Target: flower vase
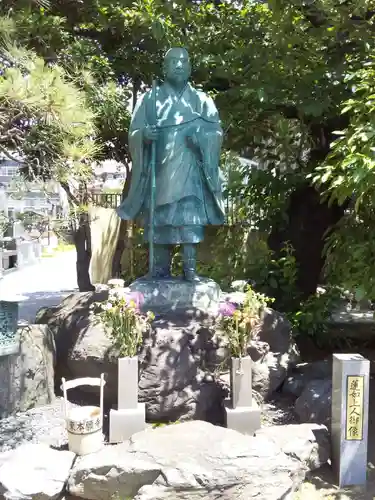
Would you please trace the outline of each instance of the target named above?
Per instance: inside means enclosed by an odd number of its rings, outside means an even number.
[[[134,409],[137,408],[138,402],[138,355],[133,357],[122,357],[118,359],[118,410]]]
[[[240,358],[232,357],[230,367],[230,388],[232,409],[236,409],[238,407],[252,407],[252,376],[251,372],[252,364],[251,356],[246,356]]]

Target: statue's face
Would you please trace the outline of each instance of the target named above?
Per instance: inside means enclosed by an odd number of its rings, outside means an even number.
[[[180,84],[185,82],[190,78],[191,68],[189,56],[186,50],[177,48],[169,50],[165,57],[164,62],[164,71],[166,80],[171,83]]]

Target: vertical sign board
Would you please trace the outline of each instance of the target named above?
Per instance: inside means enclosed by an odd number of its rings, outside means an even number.
[[[346,408],[346,434],[345,439],[349,441],[363,441],[363,433],[364,409],[363,405],[364,401],[364,376],[347,376],[347,391],[346,397],[347,401]]]
[[[331,426],[332,448],[332,465],[338,478],[338,483],[340,487],[366,484],[367,476],[368,417],[369,401],[370,361],[358,354],[333,354],[332,384],[332,413]]]

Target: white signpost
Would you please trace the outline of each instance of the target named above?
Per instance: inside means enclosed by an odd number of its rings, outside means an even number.
[[[365,485],[367,478],[368,421],[369,399],[370,362],[359,354],[333,354],[332,394],[332,420],[331,424],[332,444],[332,463],[334,470],[337,475],[339,487],[359,485]]]

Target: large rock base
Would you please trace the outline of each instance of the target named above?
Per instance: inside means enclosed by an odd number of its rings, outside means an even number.
[[[47,325],[27,325],[18,328],[17,335],[19,341],[18,350],[9,356],[0,356],[0,419],[21,411],[25,411],[31,408],[50,404],[55,400],[54,387],[54,362],[56,353],[53,335]]]
[[[211,425],[205,422],[197,421],[149,429],[135,434],[124,443],[102,447],[100,451],[79,457],[73,463],[74,453],[54,450],[38,439],[32,444],[26,443],[14,449],[13,441],[6,443],[5,449],[10,450],[0,454],[0,496],[5,494],[7,498],[27,498],[37,500],[56,500],[71,495],[88,500],[110,500],[114,498],[141,500],[215,500],[219,498],[225,500],[261,500],[292,499],[307,471],[324,465],[330,456],[329,437],[326,427],[307,424],[303,425],[277,426],[261,429],[255,437],[245,436],[235,431]]]
[[[229,385],[223,377],[230,358],[228,346],[214,326],[212,316],[203,313],[199,315],[168,311],[166,315],[161,315],[153,321],[151,331],[144,335],[143,346],[139,355],[139,402],[145,403],[147,421],[152,422],[169,422],[179,420],[198,419],[225,425],[224,399],[228,394]],[[56,391],[61,386],[61,377],[68,379],[86,377],[99,377],[102,372],[107,373],[104,395],[108,409],[117,408],[118,398],[118,354],[113,347],[109,336],[95,314],[94,302],[102,302],[108,299],[108,289],[100,292],[75,293],[65,299],[60,305],[48,310],[41,310],[36,321],[47,324],[53,334],[57,351],[55,371]],[[298,361],[298,353],[291,332],[290,323],[276,311],[266,309],[256,330],[257,340],[253,340],[247,350],[252,359],[252,389],[260,395],[259,400],[270,397],[284,382],[288,369]],[[90,404],[98,405],[98,392],[92,393],[92,387],[83,387],[85,399],[90,395]],[[82,401],[82,394],[71,393],[71,400]],[[198,287],[202,285],[184,282],[185,287]]]
[[[115,495],[121,498],[134,498],[138,500],[176,499],[198,499],[213,500],[219,498],[246,500],[287,499],[299,486],[305,475],[305,468],[301,462],[287,455],[271,440],[263,437],[245,437],[237,432],[203,422],[196,421],[148,430],[133,435],[129,442],[104,448],[101,452],[90,456],[79,457],[75,463],[68,481],[68,490],[70,494],[91,500],[109,500]]]
[[[202,312],[212,314],[217,314],[219,306],[221,291],[219,285],[214,281],[208,278],[202,278],[198,281],[190,282],[179,278],[159,279],[150,279],[142,278],[137,280],[130,285],[130,290],[143,293],[144,299],[143,309],[150,310],[157,314],[164,314],[173,311],[185,311],[191,309],[195,309]]]

